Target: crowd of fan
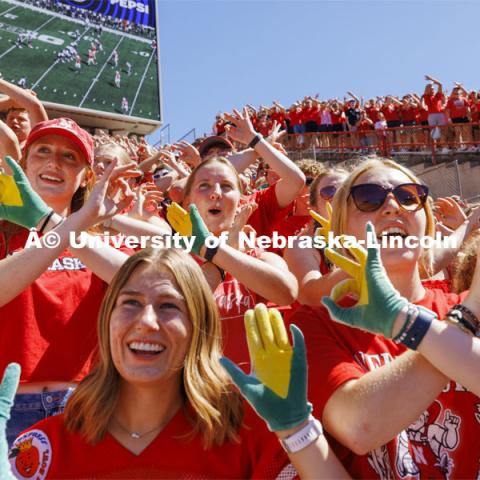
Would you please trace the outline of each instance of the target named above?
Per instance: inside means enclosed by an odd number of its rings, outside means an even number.
[[[458,197],[431,199],[428,187],[407,168],[387,158],[361,158],[349,170],[308,159],[292,163],[280,141],[282,118],[274,116],[271,128],[262,129],[262,119],[252,122],[248,110],[224,115],[226,136],[214,135],[192,144],[184,141],[152,151],[143,138],[96,132],[95,138],[69,118],[50,119],[36,95],[0,79],[0,110],[7,108],[0,125],[0,290],[0,370],[7,371],[0,387],[0,478],[43,478],[297,478],[367,478],[477,478],[480,458],[479,439],[480,266],[477,262],[480,211]],[[367,248],[347,244],[352,237],[362,241],[433,237],[436,232],[457,242],[452,247]],[[439,112],[430,111],[427,121],[432,128],[445,125],[441,84],[438,92],[424,94]],[[338,248],[312,243],[333,233],[340,242]],[[183,236],[178,248],[155,244],[154,239],[169,243],[179,236]],[[279,236],[289,240],[288,246],[262,244]],[[256,245],[242,244],[242,234],[264,240]],[[289,340],[285,324],[290,324],[293,342]],[[352,96],[352,110],[361,101]],[[330,436],[323,436],[320,420]],[[29,243],[37,232],[39,243]],[[93,242],[79,245],[80,237]],[[313,109],[313,99],[304,100]]]
[[[468,91],[459,83],[455,82],[450,95],[439,81],[427,75],[428,83],[423,94],[408,93],[400,97],[392,95],[367,99],[361,98],[350,92],[342,99],[320,99],[319,95],[306,97],[285,108],[276,100],[271,107],[261,106],[257,108],[250,105],[246,106],[251,120],[256,129],[263,135],[268,135],[275,124],[279,124],[284,131],[293,137],[284,139],[288,148],[307,148],[314,145],[324,149],[344,147],[349,148],[365,148],[378,146],[382,139],[387,137],[397,148],[415,150],[436,141],[447,152],[449,148],[476,151],[480,140],[480,130],[476,124],[480,121],[480,91],[472,90]],[[213,126],[213,132],[218,135],[223,135],[229,122],[224,113],[219,113]],[[341,140],[334,133],[345,132]],[[432,127],[429,131],[416,126]],[[453,124],[454,128],[444,128]],[[324,135],[329,132],[335,135]]]

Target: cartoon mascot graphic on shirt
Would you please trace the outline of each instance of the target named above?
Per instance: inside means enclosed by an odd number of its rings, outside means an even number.
[[[45,433],[39,430],[32,430],[19,437],[14,443],[9,454],[9,458],[12,470],[16,478],[23,479],[30,479],[41,480],[46,478],[51,460],[51,448],[49,440]]]
[[[23,477],[27,478],[31,478],[36,472],[39,466],[39,452],[37,448],[32,445],[33,440],[34,439],[30,438],[18,444],[16,448],[12,452],[15,458],[15,465],[18,473],[20,473]]]
[[[407,450],[401,447],[403,442],[399,442],[397,465],[398,474],[402,477],[417,474],[417,478],[441,478],[448,479],[453,466],[453,462],[445,450],[454,451],[459,443],[459,429],[461,421],[460,417],[452,414],[450,410],[445,410],[442,423],[441,419],[442,407],[439,401],[435,401],[430,408],[422,413],[418,420],[413,423],[407,428],[406,433],[411,450],[413,454],[414,464],[412,462],[412,457],[408,453],[408,462],[404,462]]]

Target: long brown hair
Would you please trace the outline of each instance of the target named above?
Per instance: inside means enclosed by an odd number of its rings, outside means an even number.
[[[222,354],[221,345],[221,330],[219,313],[210,289],[200,268],[192,258],[184,252],[172,249],[167,250],[147,248],[130,257],[119,270],[109,287],[103,301],[100,312],[98,326],[99,345],[98,350],[99,360],[95,369],[82,381],[69,400],[65,410],[65,424],[70,431],[81,433],[89,443],[95,443],[101,441],[106,433],[118,399],[120,380],[120,376],[114,365],[111,353],[109,327],[111,315],[114,308],[120,291],[137,268],[143,265],[151,265],[159,269],[166,269],[174,276],[185,299],[193,329],[192,340],[184,362],[183,375],[183,383],[184,393],[194,413],[192,420],[192,436],[201,432],[205,447],[219,445],[228,440],[236,440],[243,416],[242,401],[238,393],[232,391],[230,379],[219,362]]]

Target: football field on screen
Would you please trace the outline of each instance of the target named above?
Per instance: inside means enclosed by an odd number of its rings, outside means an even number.
[[[5,80],[17,84],[22,77],[26,79],[27,88],[34,90],[41,100],[121,114],[121,105],[123,96],[128,100],[128,115],[155,120],[160,120],[157,54],[152,48],[150,42],[106,30],[98,37],[93,27],[43,10],[39,11],[0,0],[0,72]],[[57,60],[58,53],[75,41],[76,31],[80,34],[77,50],[81,58],[81,69],[77,70],[73,59],[63,63]],[[103,52],[97,48],[96,65],[87,65],[88,52],[94,39],[98,39],[102,43]],[[20,47],[18,40],[21,33],[34,32],[30,48],[26,43]],[[120,88],[116,88],[114,82],[116,69],[121,73]],[[115,49],[118,53],[118,67],[114,66],[113,55]],[[127,75],[127,62],[131,63],[131,76]]]

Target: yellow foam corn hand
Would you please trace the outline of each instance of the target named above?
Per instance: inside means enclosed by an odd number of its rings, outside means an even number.
[[[264,304],[257,304],[254,310],[248,310],[244,317],[248,346],[253,368],[258,379],[280,397],[285,399],[288,395],[291,377],[292,360],[293,350],[290,344],[283,320],[278,310],[274,309],[267,309]]]
[[[173,202],[167,209],[167,218],[170,224],[180,235],[185,236],[192,236],[192,224],[190,214],[185,210],[177,203]]]
[[[10,206],[15,206],[19,207],[23,206],[23,203],[20,192],[13,177],[8,175],[0,174],[0,203]]]
[[[322,236],[326,239],[328,239],[328,235],[331,230],[332,207],[329,202],[326,202],[327,214],[327,218],[325,218],[313,210],[308,210],[311,216],[315,221],[321,225],[315,232],[315,236]]]
[[[359,299],[357,305],[363,305],[367,304],[369,300],[366,276],[367,251],[359,245],[355,246],[346,246],[346,239],[342,235],[340,241],[356,260],[356,261],[330,248],[325,249],[325,254],[328,259],[337,266],[350,275],[353,278],[345,280],[339,283],[333,288],[330,296],[335,301],[348,293],[354,293],[358,295]]]

